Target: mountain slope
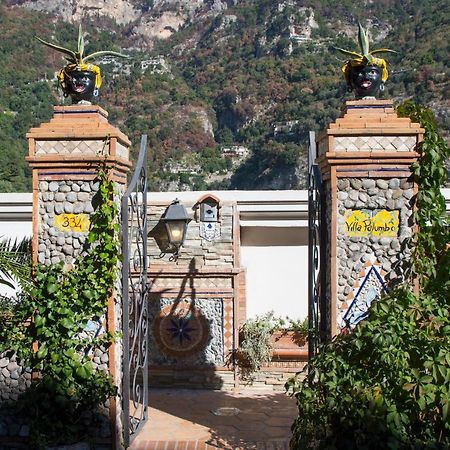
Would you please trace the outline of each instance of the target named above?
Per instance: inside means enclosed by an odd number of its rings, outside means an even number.
[[[84,0],[72,3],[73,16],[66,14],[67,2],[60,0],[10,1],[0,9],[0,27],[8,32],[0,44],[0,52],[6,62],[0,69],[0,108],[3,112],[1,150],[11,161],[0,170],[3,175],[0,190],[23,190],[29,187],[29,174],[23,159],[26,148],[24,134],[30,126],[47,119],[51,112],[51,104],[61,100],[54,92],[53,74],[62,64],[60,56],[41,46],[32,37],[36,35],[74,46],[77,26],[63,22],[63,17],[77,22],[81,19],[87,32],[88,50],[121,49],[132,56],[131,62],[104,61],[102,65],[105,81],[99,103],[109,111],[112,122],[121,127],[137,145],[140,133],[148,133],[151,147],[150,169],[152,189],[204,189],[208,187],[256,189],[277,189],[305,187],[306,147],[309,130],[320,130],[337,117],[348,94],[340,73],[341,59],[332,47],[356,48],[357,20],[367,26],[377,46],[393,48],[400,52],[389,59],[391,66],[385,96],[398,101],[411,97],[432,107],[446,131],[450,129],[449,110],[448,51],[449,7],[447,1],[385,0],[381,2],[322,1],[180,0]],[[13,174],[7,172],[13,158],[18,172]]]

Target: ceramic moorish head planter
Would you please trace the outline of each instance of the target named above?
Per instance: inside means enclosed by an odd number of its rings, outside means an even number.
[[[361,53],[352,52],[339,48],[335,48],[339,51],[352,58],[346,61],[342,68],[349,91],[354,90],[357,98],[363,98],[367,97],[376,98],[384,89],[384,84],[388,78],[387,61],[381,58],[375,57],[374,55],[387,52],[396,53],[395,51],[388,49],[380,49],[369,51],[369,44],[368,35],[360,23],[359,28],[358,39]]]
[[[105,56],[114,56],[127,58],[127,56],[113,51],[100,51],[84,56],[84,41],[81,24],[79,30],[77,51],[70,50],[52,43],[47,42],[37,37],[40,42],[47,46],[65,54],[65,58],[70,63],[58,72],[58,80],[65,97],[70,96],[73,104],[82,103],[90,104],[92,98],[98,96],[98,91],[102,83],[100,68],[98,66],[88,62],[97,58]]]

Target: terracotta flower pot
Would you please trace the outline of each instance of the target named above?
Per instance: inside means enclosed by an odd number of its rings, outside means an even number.
[[[273,353],[272,360],[286,360],[303,361],[308,359],[308,344],[307,337],[304,333],[293,331],[276,331],[272,336]]]

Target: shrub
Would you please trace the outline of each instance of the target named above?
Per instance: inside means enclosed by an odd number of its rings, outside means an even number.
[[[307,319],[301,321],[276,317],[272,311],[263,315],[247,320],[244,324],[241,331],[241,340],[238,354],[237,363],[239,367],[241,376],[243,380],[253,380],[256,372],[260,369],[262,365],[271,361],[273,348],[272,337],[273,333],[277,331],[294,331],[307,337],[308,330]]]

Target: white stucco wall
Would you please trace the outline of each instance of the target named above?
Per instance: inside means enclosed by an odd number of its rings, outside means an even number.
[[[272,311],[278,316],[283,317],[287,316],[293,319],[302,319],[307,316],[308,306],[307,273],[307,247],[297,246],[263,247],[255,247],[250,246],[241,248],[242,264],[247,270],[247,319]]]
[[[31,222],[13,221],[9,221],[7,222],[0,222],[0,239],[8,238],[20,240],[26,237],[31,237],[32,233],[32,226]]]
[[[242,227],[241,232],[241,265],[246,268],[246,289],[247,319],[272,311],[278,316],[283,317],[287,316],[293,319],[302,319],[306,317],[308,312],[308,290],[307,281],[308,263],[307,228],[303,226],[289,227]]]
[[[0,238],[22,239],[25,237],[31,237],[32,233],[32,193],[0,193]]]

